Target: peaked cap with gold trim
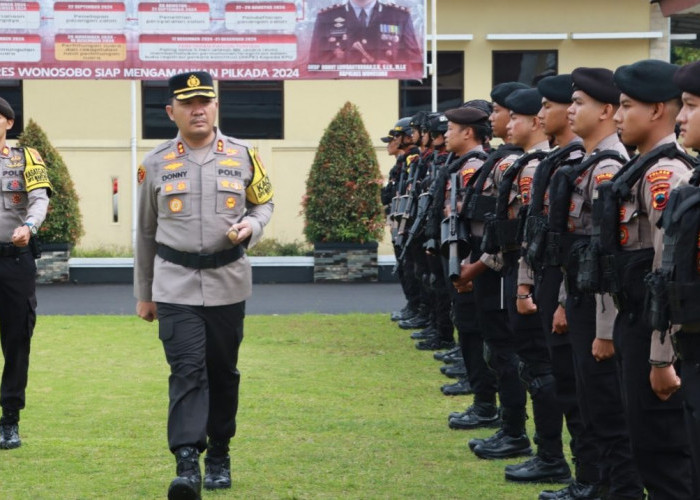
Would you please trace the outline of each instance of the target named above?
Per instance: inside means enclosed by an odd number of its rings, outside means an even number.
[[[190,99],[194,97],[199,96],[210,98],[216,98],[216,93],[214,88],[212,76],[207,72],[190,72],[174,75],[169,80],[169,88],[171,96],[180,101]]]

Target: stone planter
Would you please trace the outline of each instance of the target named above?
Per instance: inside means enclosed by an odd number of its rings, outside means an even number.
[[[47,284],[48,283],[63,283],[68,282],[70,273],[69,264],[70,253],[72,245],[65,243],[55,243],[51,244],[42,244],[41,249],[41,258],[36,260],[37,268],[37,283]]]
[[[329,243],[314,243],[314,282],[378,282],[377,247],[377,242],[357,243],[327,242]]]

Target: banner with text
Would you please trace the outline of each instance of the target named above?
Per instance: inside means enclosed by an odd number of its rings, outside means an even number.
[[[367,0],[346,0],[339,3],[333,0],[167,0],[0,1],[0,79],[128,79],[151,80],[165,79],[181,71],[207,70],[218,80],[340,79],[349,78],[376,79],[422,79],[424,70],[425,24],[425,0],[396,0],[392,3]]]

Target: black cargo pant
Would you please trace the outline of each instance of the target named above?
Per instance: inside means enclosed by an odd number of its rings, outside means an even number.
[[[538,455],[546,459],[563,459],[562,440],[563,412],[557,400],[555,379],[552,372],[552,364],[543,329],[540,313],[525,315],[518,313],[516,305],[517,277],[518,271],[517,266],[509,266],[505,276],[507,304],[511,327],[514,332],[516,351],[521,361],[519,367],[520,379],[531,396],[538,447]]]
[[[572,292],[567,295],[566,310],[570,340],[573,350],[573,366],[575,371],[578,402],[584,427],[582,439],[592,441],[597,450],[594,463],[600,464],[593,479],[586,468],[587,475],[579,480],[593,484],[601,484],[607,486],[610,496],[614,498],[641,498],[643,490],[642,482],[632,457],[627,424],[624,412],[618,374],[617,360],[613,357],[607,360],[596,361],[592,354],[592,345],[596,335],[596,303],[593,295]]]
[[[212,441],[227,442],[235,435],[240,375],[237,366],[239,347],[243,338],[243,325],[245,313],[245,302],[213,307],[190,306],[158,302],[159,334],[171,372],[169,379],[168,441],[170,450],[174,451],[183,446],[192,446],[202,451],[206,449],[208,436]]]
[[[394,246],[395,257],[399,263],[397,273],[402,290],[407,301],[407,306],[413,311],[417,311],[420,304],[420,282],[415,273],[415,267],[413,257],[410,252],[407,252],[403,261],[398,261],[401,251],[399,247]]]
[[[35,284],[36,266],[33,256],[28,252],[23,252],[14,257],[0,257],[0,338],[4,360],[4,365],[0,393],[0,402],[4,415],[2,424],[15,424],[19,418],[19,411],[25,407],[25,394],[28,378],[30,343],[36,321],[36,307]]]
[[[693,477],[696,498],[700,498],[700,332],[687,332],[681,331],[674,335],[674,347],[680,360],[680,376],[682,380],[682,392],[684,399],[684,406],[688,439],[690,444],[694,470]]]
[[[570,447],[575,463],[575,474],[578,480],[590,484],[596,484],[598,480],[598,452],[593,440],[585,431],[585,427],[577,399],[577,391],[572,344],[570,333],[557,334],[552,331],[553,316],[559,305],[559,294],[563,276],[561,268],[547,265],[536,277],[535,298],[542,323],[545,340],[550,356],[552,373],[555,380],[555,398],[562,413],[571,438]]]
[[[480,330],[483,334],[485,346],[484,355],[487,365],[495,372],[498,383],[498,392],[503,414],[503,423],[502,428],[508,435],[515,436],[525,432],[525,418],[526,392],[519,376],[519,366],[520,360],[518,356],[515,336],[510,324],[506,304],[504,279],[498,272],[488,269],[474,280],[474,294]],[[481,244],[480,238],[474,238],[471,248],[479,248]],[[474,251],[470,257],[471,262],[477,261],[481,255]]]
[[[452,303],[450,289],[454,289],[451,283],[447,282],[443,264],[444,259],[438,255],[427,255],[428,273],[429,288],[431,292],[431,299],[430,304],[433,323],[441,340],[448,342],[454,342],[454,329],[452,309]]]
[[[628,300],[616,317],[613,333],[619,372],[622,381],[623,401],[626,413],[633,456],[650,500],[684,500],[694,498],[692,474],[691,451],[685,425],[681,393],[677,392],[666,401],[661,401],[651,389],[649,357],[652,332],[645,319],[643,300],[633,302]]]

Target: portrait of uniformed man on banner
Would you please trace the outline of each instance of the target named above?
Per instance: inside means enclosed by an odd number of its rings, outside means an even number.
[[[407,64],[422,60],[421,50],[417,40],[410,13],[406,7],[385,3],[378,0],[348,0],[320,10],[316,18],[310,48],[309,63],[324,64]]]

